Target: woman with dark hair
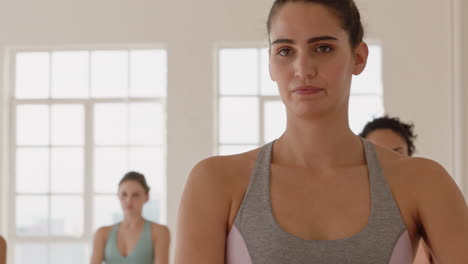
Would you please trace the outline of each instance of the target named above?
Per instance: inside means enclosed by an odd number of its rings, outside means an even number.
[[[375,144],[392,150],[406,156],[412,156],[416,150],[414,142],[416,136],[413,130],[415,125],[402,122],[399,118],[385,116],[383,117],[377,118],[367,123],[360,134],[360,136]],[[435,262],[427,246],[421,238],[415,259],[414,264],[430,264]]]
[[[258,149],[237,155],[212,157],[202,161],[192,169],[180,205],[175,263],[231,264],[338,263],[374,264],[379,263],[410,264],[419,239],[422,235],[439,261],[443,263],[457,264],[468,263],[468,210],[462,194],[446,171],[436,162],[420,158],[407,158],[385,148],[377,146],[352,133],[348,121],[348,107],[352,75],[359,75],[365,68],[368,52],[358,11],[353,0],[275,0],[268,19],[270,76],[277,84],[282,101],[286,107],[287,123],[285,132],[276,140]]]
[[[121,222],[111,226],[100,227],[95,234],[91,264],[101,264],[103,261],[107,264],[169,264],[169,231],[167,227],[159,224],[153,223],[143,218],[142,213],[143,206],[149,199],[149,192],[150,188],[147,184],[144,175],[136,172],[129,172],[120,180],[118,191],[118,195],[122,209],[124,213],[124,218]]]
[[[367,123],[360,134],[361,137],[367,139],[373,143],[393,150],[407,156],[412,156],[415,151],[415,146],[414,141],[416,138],[414,131],[414,125],[402,122],[399,118],[385,116],[383,117],[377,118]]]

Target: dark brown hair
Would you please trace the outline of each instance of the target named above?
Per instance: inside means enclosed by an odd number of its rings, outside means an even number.
[[[408,123],[402,122],[399,118],[395,117],[384,116],[384,117],[377,118],[367,123],[363,129],[363,130],[359,135],[365,139],[371,132],[381,129],[389,129],[400,136],[404,139],[408,147],[408,153],[411,157],[416,150],[414,142],[417,136],[414,132],[414,125]]]
[[[282,6],[283,6],[287,3],[293,2],[314,3],[322,5],[326,7],[335,13],[339,19],[341,23],[341,27],[348,33],[349,38],[351,47],[354,48],[358,46],[363,40],[364,35],[364,31],[363,26],[361,22],[361,17],[358,9],[353,0],[276,0],[273,4],[268,17],[267,26],[268,33],[269,35],[273,18]]]
[[[126,173],[119,183],[119,187],[123,182],[130,181],[135,181],[139,183],[144,189],[146,194],[148,194],[150,190],[150,187],[148,186],[144,175],[140,173],[132,171],[131,171],[127,173]]]

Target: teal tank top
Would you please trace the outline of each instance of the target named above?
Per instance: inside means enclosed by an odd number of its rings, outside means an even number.
[[[111,232],[107,240],[105,248],[104,262],[107,264],[153,264],[154,260],[153,243],[151,237],[151,223],[145,219],[144,227],[139,239],[134,247],[127,257],[122,256],[118,248],[117,243],[117,233],[120,223],[115,224],[112,228]]]

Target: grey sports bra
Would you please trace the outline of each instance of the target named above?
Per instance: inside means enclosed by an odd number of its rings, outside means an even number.
[[[283,264],[288,263],[307,264],[311,263],[330,264],[356,263],[363,264],[411,264],[413,257],[411,242],[403,220],[397,205],[387,184],[374,147],[371,143],[363,139],[365,153],[369,176],[371,199],[371,210],[367,225],[359,233],[346,238],[328,241],[322,240],[305,240],[288,233],[281,228],[272,214],[270,195],[270,171],[271,153],[273,142],[266,145],[259,152],[243,201],[227,238],[226,259],[226,264]]]

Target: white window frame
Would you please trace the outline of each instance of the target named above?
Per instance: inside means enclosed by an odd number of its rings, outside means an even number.
[[[93,133],[94,123],[93,106],[100,103],[161,103],[165,114],[164,118],[165,126],[163,145],[144,145],[152,147],[156,146],[162,148],[166,165],[163,177],[167,177],[167,95],[162,97],[137,98],[133,97],[119,98],[93,98],[89,92],[88,98],[70,99],[15,99],[16,75],[16,54],[23,52],[46,52],[50,53],[64,51],[85,51],[91,53],[95,51],[122,51],[157,49],[169,50],[164,44],[153,44],[105,45],[58,47],[53,46],[43,47],[16,47],[7,49],[7,65],[5,69],[8,73],[5,82],[7,89],[3,92],[6,112],[4,124],[8,124],[7,134],[3,136],[3,142],[8,142],[8,149],[2,151],[3,157],[1,164],[9,164],[3,168],[3,181],[6,185],[1,189],[7,192],[3,204],[2,212],[8,212],[6,217],[1,218],[8,242],[8,263],[14,263],[16,243],[80,243],[85,244],[89,257],[91,253],[92,240],[94,235],[93,225],[94,207],[93,198],[99,195],[110,195],[106,193],[94,192],[93,175],[94,162],[93,149],[97,146],[94,142]],[[81,236],[54,236],[50,235],[37,237],[29,236],[17,236],[16,231],[16,148],[16,107],[21,104],[38,104],[51,106],[55,104],[73,105],[83,105],[84,109],[84,172],[84,178],[83,193],[72,195],[83,196],[83,232]],[[160,199],[161,205],[160,220],[163,225],[167,220],[167,180],[166,185],[159,188],[163,188]],[[33,196],[49,197],[49,208],[52,195],[63,195],[59,193],[53,193],[49,192],[45,194],[25,194]],[[128,148],[133,145],[126,144],[118,147]],[[53,147],[49,141],[48,150]],[[51,211],[49,209],[49,220]],[[91,82],[91,78],[87,81]]]
[[[248,143],[244,144],[221,144],[220,139],[220,126],[219,122],[220,114],[220,99],[223,98],[236,97],[257,98],[259,103],[258,105],[259,121],[259,134],[258,147],[259,147],[267,143],[264,139],[264,125],[265,117],[264,106],[266,102],[270,102],[281,101],[281,97],[273,95],[261,95],[260,91],[261,87],[261,78],[258,78],[257,85],[257,95],[222,95],[220,92],[220,71],[219,54],[221,49],[256,49],[259,51],[258,56],[258,72],[261,73],[261,55],[260,50],[267,48],[268,50],[269,44],[266,42],[251,42],[253,43],[244,42],[242,43],[219,43],[214,46],[215,53],[215,64],[214,62],[215,70],[215,96],[216,100],[215,107],[215,125],[216,129],[215,133],[214,144],[215,148],[213,153],[219,154],[219,147],[224,146],[253,145]]]

